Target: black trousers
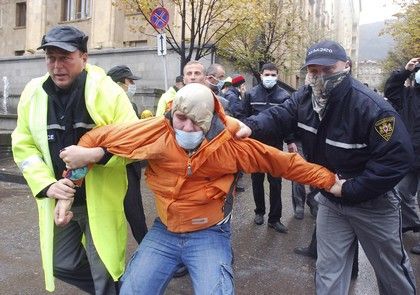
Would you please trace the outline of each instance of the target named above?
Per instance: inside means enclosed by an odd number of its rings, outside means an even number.
[[[124,205],[125,215],[127,220],[129,224],[133,235],[139,245],[142,240],[147,232],[147,227],[146,223],[144,210],[142,202],[142,198],[140,189],[141,169],[141,162],[135,162],[126,166],[127,170],[128,187],[126,195],[124,201]]]
[[[103,295],[113,295],[117,294],[117,290],[116,285],[104,265],[97,252],[91,236],[86,206],[76,206],[72,208],[74,214],[73,218],[66,226],[62,227],[54,226],[53,266],[55,277],[80,289],[90,294]],[[84,233],[86,240],[85,247],[82,243],[82,237]]]
[[[267,173],[269,184],[270,193],[269,191],[270,201],[270,210],[268,216],[268,221],[269,223],[280,221],[282,213],[281,188],[282,190],[282,179],[274,177]],[[256,206],[255,213],[263,215],[266,213],[265,206],[265,200],[264,183],[265,173],[253,173],[251,175],[253,191],[254,200]]]

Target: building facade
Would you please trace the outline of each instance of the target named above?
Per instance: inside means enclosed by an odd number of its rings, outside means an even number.
[[[139,87],[164,89],[163,62],[167,63],[167,79],[170,86],[179,72],[180,57],[168,49],[166,60],[156,55],[156,31],[135,11],[123,11],[121,6],[115,5],[113,0],[0,0],[0,37],[4,40],[0,44],[0,77],[8,77],[11,94],[18,94],[30,78],[42,75],[45,71],[45,67],[39,65],[39,59],[44,53],[38,49],[43,35],[56,24],[68,24],[79,28],[89,36],[88,46],[90,55],[89,62],[97,64],[107,70],[113,65],[125,63],[143,78],[139,83]],[[329,38],[341,42],[353,60],[357,60],[358,49],[358,20],[360,7],[359,0],[295,0],[294,4],[301,10],[301,18],[308,21],[308,33],[301,37],[302,44],[297,50],[298,58],[286,63],[287,71],[280,73],[281,80],[293,87],[299,87],[304,81],[304,73],[300,68],[303,62],[307,46],[321,39]],[[180,35],[181,18],[179,12],[171,5],[171,1],[163,1],[171,16],[170,22],[175,37]],[[214,60],[212,56],[203,61],[207,64]]]
[[[384,81],[384,74],[382,69],[379,63],[375,61],[371,60],[363,60],[358,62],[358,79],[363,83],[369,84],[368,85],[368,87],[372,89],[377,89],[377,90],[382,88],[381,86]]]

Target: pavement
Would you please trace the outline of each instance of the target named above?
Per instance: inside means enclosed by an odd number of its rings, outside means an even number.
[[[289,233],[281,234],[268,227],[266,217],[264,225],[258,226],[253,223],[254,207],[250,176],[244,175],[245,192],[238,194],[235,201],[232,225],[232,237],[235,260],[234,266],[236,294],[303,294],[315,294],[314,279],[315,263],[313,259],[293,254],[293,248],[297,246],[306,246],[310,239],[315,219],[309,214],[309,208],[305,208],[305,216],[303,220],[294,219],[293,214],[290,189],[290,181],[283,180],[283,213],[282,222],[289,228]],[[38,222],[36,205],[27,185],[15,182],[21,177],[8,151],[0,153],[0,183],[0,218],[2,225],[0,229],[0,294],[51,294],[44,290],[43,273],[41,266],[38,233]],[[359,256],[359,277],[352,282],[350,293],[355,295],[378,294],[376,280],[371,266],[361,249]],[[188,276],[178,279],[173,279],[164,294],[193,294],[190,278]],[[142,192],[147,222],[150,226],[156,216],[152,195],[142,180]],[[56,295],[73,295],[86,293],[56,279]],[[404,233],[404,243],[407,250],[420,241],[420,233]],[[409,254],[416,277],[420,278],[420,255]],[[127,260],[136,247],[136,242],[130,237],[127,254]]]

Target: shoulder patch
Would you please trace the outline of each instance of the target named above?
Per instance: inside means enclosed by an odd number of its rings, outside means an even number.
[[[394,129],[395,121],[395,117],[391,116],[393,117],[388,117],[381,119],[376,122],[375,123],[375,130],[377,131],[379,135],[387,141],[390,139],[393,133]]]

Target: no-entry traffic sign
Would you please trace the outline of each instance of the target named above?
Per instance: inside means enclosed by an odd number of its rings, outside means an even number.
[[[156,7],[152,12],[150,17],[150,21],[154,28],[157,29],[161,29],[165,28],[169,21],[169,12],[163,7]]]

